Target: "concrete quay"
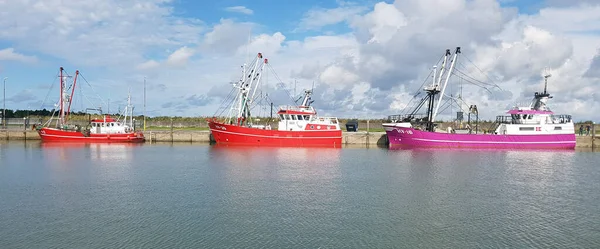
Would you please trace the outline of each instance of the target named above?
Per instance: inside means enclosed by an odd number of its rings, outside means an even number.
[[[146,142],[186,142],[193,143],[198,142],[209,143],[211,139],[209,131],[175,131],[172,133],[169,131],[147,131],[145,134]],[[342,139],[342,143],[346,145],[387,145],[387,137],[384,132],[343,132]]]
[[[199,143],[210,143],[211,141],[210,131],[206,130],[200,131],[176,131],[147,131],[144,133],[147,143],[162,142],[176,142]],[[343,144],[352,145],[374,145],[387,146],[387,137],[384,132],[368,132],[360,131],[358,132],[343,132],[342,138]],[[0,140],[40,140],[40,138],[36,131],[32,130],[8,130],[6,131],[0,131]]]
[[[146,143],[163,142],[175,142],[198,143],[210,143],[211,139],[210,133],[208,130],[198,131],[176,131],[147,131],[144,133],[146,138]],[[342,132],[342,141],[344,145],[362,145],[387,146],[387,137],[384,132],[371,132],[360,131],[356,132]],[[40,140],[40,138],[36,131],[32,130],[5,130],[0,132],[0,140]],[[576,148],[581,149],[597,149],[600,145],[600,136],[582,136],[576,135],[577,143]]]

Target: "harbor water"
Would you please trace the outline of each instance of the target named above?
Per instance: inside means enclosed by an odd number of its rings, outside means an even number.
[[[391,150],[376,147],[331,149],[315,148],[263,148],[186,144],[49,144],[36,141],[0,142],[0,248],[532,248],[600,248],[600,153],[579,151],[442,150]]]

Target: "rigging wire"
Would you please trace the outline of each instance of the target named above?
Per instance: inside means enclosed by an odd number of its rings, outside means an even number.
[[[464,77],[476,82],[480,83],[480,84],[492,87],[495,87],[501,89],[499,86],[493,83],[489,83],[481,81],[476,79],[471,76],[470,76],[466,73],[457,68],[455,68],[455,72],[457,72],[464,76]]]
[[[52,91],[57,78],[59,77],[58,73],[57,73],[54,78],[55,78],[51,85],[45,98],[41,105],[40,109],[44,109],[44,106],[50,95],[50,94]]]
[[[225,103],[229,101],[231,103],[235,100],[230,100],[232,96],[236,89],[237,88],[232,88],[229,93],[221,102],[219,106],[215,112],[213,116],[221,116],[226,110],[227,109]],[[218,115],[216,114],[219,113]]]
[[[79,75],[86,83],[90,88],[91,90],[92,88],[92,92],[96,94],[100,100],[102,102],[100,103],[105,103],[101,96],[96,92],[92,86],[83,75],[83,74],[80,73]],[[92,104],[90,100],[90,104],[94,105],[93,104],[93,102]],[[87,96],[86,97],[87,99]],[[88,100],[89,102],[89,99]]]
[[[269,68],[275,77],[278,82],[279,80],[279,83],[277,85],[284,89],[284,90],[287,94],[290,99],[293,103],[297,103],[296,102],[287,89],[286,87],[285,89],[285,85],[281,79],[277,74],[273,68],[270,64],[267,64],[268,70]]]
[[[467,75],[461,74],[463,75],[456,74],[452,74],[459,78],[463,80],[463,81],[479,87],[487,91],[491,94],[493,94],[493,93],[488,87],[480,85],[483,83],[476,81],[472,81],[464,77]]]
[[[413,109],[416,107],[411,106],[412,101],[416,99],[418,96],[422,94],[422,90],[425,85],[429,80],[429,79],[432,75],[433,71],[432,70],[428,70],[430,71],[428,75],[424,80],[420,87],[418,88],[417,89],[413,95],[413,96],[409,101],[405,107],[401,112],[401,115],[405,115],[409,112],[408,111]],[[439,64],[445,56],[446,55],[442,55],[436,63],[435,65]],[[412,111],[415,112],[416,112],[416,110]]]
[[[493,85],[501,90],[502,90],[487,74],[483,73],[483,70],[482,70],[465,55],[462,56],[468,60],[466,61],[468,61],[477,69],[484,75],[485,75],[487,79],[491,82],[492,82]]]

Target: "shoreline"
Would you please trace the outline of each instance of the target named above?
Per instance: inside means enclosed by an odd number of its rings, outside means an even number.
[[[210,131],[206,130],[193,130],[151,131],[147,130],[144,134],[146,138],[146,143],[160,143],[164,142],[175,143],[211,143]],[[359,145],[387,147],[387,137],[385,132],[368,132],[364,131],[350,132],[342,131],[342,145]],[[36,131],[32,130],[8,130],[4,131],[0,131],[0,140],[6,140],[10,141],[19,140],[40,140],[40,138]],[[600,147],[600,136],[580,136],[576,133],[576,148],[581,149],[592,149]],[[592,144],[592,139],[595,142]]]

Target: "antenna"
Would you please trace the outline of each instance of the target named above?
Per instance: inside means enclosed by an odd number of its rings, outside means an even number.
[[[246,62],[248,62],[250,57],[248,49],[249,49],[249,45],[251,41],[251,37],[252,27],[250,27],[248,35],[248,40],[246,46]]]
[[[544,89],[544,93],[542,94],[547,94],[547,79],[552,76],[551,74],[547,74],[545,75],[544,76],[544,85],[545,83]]]

